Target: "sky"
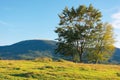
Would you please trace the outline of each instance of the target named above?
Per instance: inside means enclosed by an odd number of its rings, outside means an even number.
[[[73,7],[76,8],[80,5],[84,5],[89,6],[89,4],[91,4],[97,9],[102,12],[102,20],[103,22],[107,22],[112,24],[114,28],[114,32],[115,34],[114,36],[116,40],[115,46],[120,48],[120,0],[103,0],[105,1],[99,0],[0,0],[0,46],[6,45],[10,45],[17,42],[25,40],[36,39],[41,39],[54,40],[57,38],[57,34],[53,31],[60,25],[58,25],[59,21],[60,20],[58,16],[66,6],[69,8]]]

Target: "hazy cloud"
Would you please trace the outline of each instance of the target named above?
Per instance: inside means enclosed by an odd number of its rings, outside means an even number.
[[[15,27],[13,24],[0,20],[0,27],[4,26],[7,27]]]
[[[0,25],[8,25],[8,23],[1,20],[0,21]]]
[[[120,19],[120,12],[118,12],[114,14],[112,16],[113,19]]]
[[[112,20],[113,18],[112,24],[114,28],[116,28],[120,29],[120,11],[116,13],[111,16]]]
[[[120,11],[120,10],[119,6],[117,6],[115,7],[106,9],[102,9],[102,11],[109,13],[116,11]]]
[[[114,39],[116,40],[115,45],[116,47],[120,48],[120,42],[119,37],[118,39]]]

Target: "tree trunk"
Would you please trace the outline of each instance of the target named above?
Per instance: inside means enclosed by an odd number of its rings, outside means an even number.
[[[95,62],[96,65],[98,62],[98,58]]]
[[[80,55],[80,63],[82,63],[82,53],[80,53],[79,57]]]
[[[83,61],[82,60],[83,48],[81,43],[81,45],[80,56],[79,54],[80,58],[79,56],[80,59],[81,64]]]

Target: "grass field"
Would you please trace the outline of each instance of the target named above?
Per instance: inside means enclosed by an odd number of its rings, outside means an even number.
[[[65,62],[42,62],[34,61],[18,60],[1,60],[0,63],[0,80],[120,80],[120,66],[118,65],[110,65],[94,64],[88,64],[76,63],[64,61]]]

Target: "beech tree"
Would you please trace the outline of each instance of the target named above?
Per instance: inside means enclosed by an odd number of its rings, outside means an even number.
[[[94,48],[97,49],[96,47],[102,45],[98,45],[100,42],[100,44],[104,44],[104,42],[106,42],[101,40],[101,42],[97,41],[98,40],[101,38],[106,37],[104,36],[98,36],[102,34],[102,35],[106,34],[100,33],[103,32],[108,31],[106,27],[106,29],[102,28],[104,27],[102,21],[101,23],[101,18],[102,16],[100,11],[96,9],[90,4],[87,8],[85,5],[81,5],[77,8],[76,9],[73,7],[70,9],[69,9],[66,7],[60,15],[58,15],[60,19],[59,27],[57,27],[55,31],[58,35],[57,41],[58,40],[57,44],[58,46],[56,50],[59,53],[61,53],[65,55],[70,55],[72,56],[74,61],[78,62],[78,61],[82,62],[84,60],[85,56],[87,56],[87,60],[91,60],[90,59],[91,56],[88,55],[92,55],[95,50],[93,50]],[[98,57],[95,56],[97,59],[93,59],[97,61],[98,60]],[[113,35],[109,36],[112,40],[112,36]],[[97,54],[100,54],[98,53],[94,52]],[[101,46],[103,47],[103,45]],[[90,51],[92,52],[89,52]]]

